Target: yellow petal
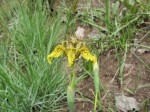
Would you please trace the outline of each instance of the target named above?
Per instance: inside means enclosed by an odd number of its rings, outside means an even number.
[[[68,64],[68,66],[74,65],[73,64],[75,60],[76,49],[74,48],[68,48],[67,51]]]
[[[78,42],[76,46],[76,52],[78,52],[80,48],[84,47],[85,45],[85,43],[83,42]]]
[[[97,60],[95,56],[92,55],[86,46],[83,46],[83,47],[79,49],[79,51],[83,57],[84,58],[87,60],[89,60],[93,62],[94,63],[96,63]]]
[[[59,45],[55,47],[55,48],[50,55],[47,56],[47,59],[50,64],[51,64],[51,58],[56,58],[62,55],[64,50],[65,50],[65,47],[63,45]]]
[[[78,59],[80,55],[80,51],[79,53],[80,48],[81,48],[86,44],[83,42],[78,42],[76,46],[76,54],[75,58]]]

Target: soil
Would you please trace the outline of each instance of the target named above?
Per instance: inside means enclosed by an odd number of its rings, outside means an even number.
[[[150,67],[150,52],[141,53],[135,52],[137,51],[133,52],[130,51],[127,55],[127,60],[126,58],[125,65],[123,75],[123,87],[121,88],[119,76],[118,65],[118,61],[116,57],[116,54],[112,52],[104,52],[104,53],[100,55],[99,61],[100,69],[100,78],[103,88],[105,88],[105,92],[102,88],[101,92],[103,107],[103,112],[108,112],[111,110],[108,110],[109,106],[113,106],[111,108],[115,108],[114,97],[122,93],[120,92],[123,91],[124,95],[134,97],[140,104],[141,111],[139,112],[144,112],[143,107],[144,109],[143,102],[146,100],[150,98],[150,87],[148,86],[142,87],[142,86],[150,84],[150,69],[147,68]],[[83,95],[92,101],[94,101],[94,86],[93,79],[90,77],[88,77],[88,78],[81,82],[78,86]],[[92,112],[94,104],[89,102],[90,101],[78,101],[77,99],[75,106],[75,112]],[[148,41],[150,44],[150,42],[147,38],[146,40],[143,40],[142,44],[144,43],[148,44]],[[81,95],[77,94],[76,95],[77,98],[81,97]],[[147,67],[141,62],[143,61],[147,66]],[[106,95],[106,91],[108,92]],[[146,105],[149,106],[150,104]],[[138,56],[139,58],[139,59],[137,58]]]
[[[136,99],[139,104],[140,110],[139,112],[145,112],[143,108],[147,108],[147,111],[150,112],[150,50],[147,50],[141,47],[129,48],[129,50],[127,54],[127,57],[125,61],[123,73],[123,78],[122,87],[120,82],[119,65],[115,49],[108,50],[101,53],[99,57],[99,65],[100,73],[99,71],[101,84],[102,85],[101,94],[102,99],[103,111],[101,112],[110,112],[109,108],[115,109],[115,96],[119,95],[123,92],[125,96],[132,97]],[[94,79],[89,76],[89,77],[84,79],[81,83],[79,83],[77,88],[79,89],[82,94],[76,93],[76,95],[75,112],[93,112],[94,104]],[[150,46],[150,42],[149,35],[145,36],[145,38],[144,35],[146,34],[139,33],[135,35],[136,41],[132,43],[139,44],[149,46]],[[88,36],[92,31],[93,33],[93,29],[90,28],[86,26],[84,26],[85,32],[84,31],[85,39],[90,40]],[[78,70],[82,68],[84,66],[83,65],[79,63],[76,68],[77,73],[78,75]],[[123,51],[121,55],[120,53],[121,58],[123,58],[124,52]],[[116,109],[117,111],[119,112],[123,112],[121,111]],[[94,35],[96,30],[94,28],[94,33]],[[96,35],[98,35],[98,32],[96,32]],[[68,112],[68,110],[67,110],[63,112]],[[141,39],[140,37],[144,37],[144,38]],[[147,104],[144,102],[147,101]],[[99,112],[101,111],[96,111]]]

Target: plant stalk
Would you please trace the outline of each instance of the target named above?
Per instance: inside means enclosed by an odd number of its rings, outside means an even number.
[[[67,93],[67,97],[69,109],[70,112],[74,112],[75,96],[76,82],[76,75],[74,71],[74,65],[72,68],[72,78],[70,86],[68,86]]]

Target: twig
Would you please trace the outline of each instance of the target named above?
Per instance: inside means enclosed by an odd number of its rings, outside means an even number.
[[[124,77],[128,76],[131,72],[134,67],[133,65],[129,72],[124,75]]]
[[[106,96],[110,89],[111,85],[113,82],[117,74],[118,74],[119,68],[118,68],[114,76],[110,82],[109,85],[109,87],[105,94],[102,98],[102,102],[104,100]]]

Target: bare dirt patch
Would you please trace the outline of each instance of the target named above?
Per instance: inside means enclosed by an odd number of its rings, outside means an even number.
[[[115,53],[110,53],[106,52],[102,54],[101,54],[99,59],[100,69],[100,77],[101,83],[103,87],[105,90],[102,89],[101,92],[102,99],[103,105],[103,111],[105,112],[109,112],[109,107],[114,108],[115,108],[115,96],[119,94],[123,91],[124,95],[133,97],[139,102],[141,110],[141,112],[143,112],[144,106],[144,101],[148,100],[150,97],[150,86],[149,88],[150,82],[150,68],[149,70],[150,64],[150,53],[148,52],[141,54],[137,52],[131,53],[133,52],[129,52],[127,55],[127,58],[125,62],[124,70],[123,75],[123,85],[121,89],[121,86],[120,81],[118,61]],[[94,101],[94,94],[93,96],[94,86],[93,79],[90,77],[81,82],[78,86],[85,97],[89,98],[92,101]],[[77,101],[76,104],[75,108],[75,112],[89,112],[93,110],[93,106],[94,104],[88,101]],[[79,98],[81,96],[77,94],[76,96]],[[148,44],[147,42],[150,40],[146,40],[145,39],[147,45]],[[148,103],[147,106],[149,105]]]

